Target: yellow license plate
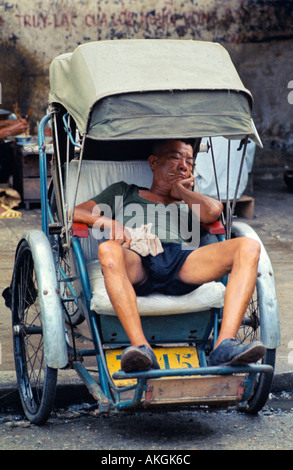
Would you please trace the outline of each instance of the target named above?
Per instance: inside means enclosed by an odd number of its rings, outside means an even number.
[[[161,369],[179,369],[200,367],[199,366],[197,351],[195,347],[158,347],[153,349]],[[123,349],[106,350],[106,357],[109,370],[111,376],[114,372],[118,372],[121,368],[121,356]],[[136,379],[129,379],[127,380],[118,380],[114,382],[120,386],[128,386],[136,383]]]

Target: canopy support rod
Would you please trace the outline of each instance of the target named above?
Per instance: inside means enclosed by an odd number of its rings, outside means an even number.
[[[71,218],[71,225],[73,220],[75,207],[76,204],[77,194],[79,183],[80,178],[81,168],[83,157],[84,148],[86,135],[84,133],[82,140],[82,142],[80,148],[80,154],[78,162],[78,167],[76,181],[75,191],[73,204]]]
[[[69,133],[67,133],[66,152],[66,164],[65,185],[65,218],[66,216],[65,223],[65,229],[66,227],[65,233],[67,246],[69,246],[69,206],[68,202],[69,200],[68,195],[68,191],[69,171],[69,162],[70,138]],[[67,117],[68,121],[67,124],[69,127],[70,117],[68,112]],[[63,119],[64,121],[64,116]]]
[[[226,200],[226,239],[230,239],[231,237],[231,210],[229,196],[229,189],[230,169],[230,155],[231,143],[229,139],[228,142],[228,148],[227,167],[227,171]]]
[[[243,166],[245,157],[248,140],[248,136],[246,136],[244,140],[243,150],[241,160],[236,187],[232,205],[232,208],[230,216],[230,225],[232,225],[232,220],[235,209],[237,197],[238,189],[239,189],[240,181],[242,173]]]
[[[61,169],[61,163],[60,152],[58,135],[58,131],[56,113],[57,112],[53,111],[53,117],[54,129],[56,141],[57,164],[59,180],[60,184],[59,183],[61,195],[62,211],[63,223],[65,224],[66,223],[65,204],[64,192],[63,185],[63,181]]]
[[[212,160],[214,172],[215,178],[216,187],[217,191],[218,200],[221,202],[220,192],[219,187],[217,173],[215,160],[213,146],[211,137],[209,137],[209,141],[211,150]],[[221,214],[222,222],[225,226],[224,216],[223,213]]]

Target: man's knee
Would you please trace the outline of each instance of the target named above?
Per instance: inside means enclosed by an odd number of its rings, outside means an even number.
[[[240,247],[239,249],[240,255],[242,255],[247,261],[249,260],[252,262],[256,262],[256,264],[259,260],[260,253],[261,247],[260,243],[256,240],[249,238],[243,237],[239,239],[240,243]]]
[[[113,269],[114,268],[122,262],[123,262],[122,249],[121,245],[112,240],[108,240],[100,244],[98,248],[98,257],[101,263],[103,271],[108,268]]]

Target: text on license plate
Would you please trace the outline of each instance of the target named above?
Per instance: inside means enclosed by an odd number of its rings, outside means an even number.
[[[185,346],[187,347],[162,347],[152,348],[156,356],[161,369],[179,369],[200,367],[199,366],[197,351],[195,347]],[[111,376],[114,372],[118,372],[121,368],[121,357],[123,349],[106,350],[106,357],[109,370]],[[136,382],[136,379],[129,379],[126,381],[120,380],[116,383],[122,386],[129,385]]]

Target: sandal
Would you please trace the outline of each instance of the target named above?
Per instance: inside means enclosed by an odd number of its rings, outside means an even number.
[[[1,204],[0,207],[4,209],[4,212],[0,213],[0,218],[18,218],[22,217],[22,216],[21,212],[14,210],[3,204]]]

